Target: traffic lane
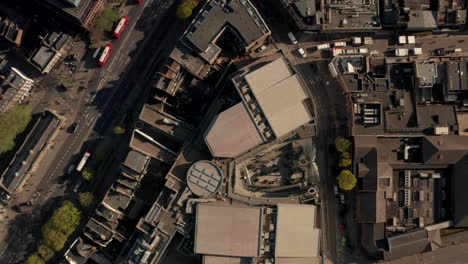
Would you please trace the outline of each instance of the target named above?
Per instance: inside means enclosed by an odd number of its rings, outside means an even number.
[[[324,226],[323,230],[325,235],[324,239],[325,251],[326,256],[337,262],[338,258],[336,253],[338,235],[336,231],[337,222],[336,211],[336,200],[333,189],[333,175],[330,166],[329,155],[328,150],[337,134],[335,130],[338,126],[336,119],[339,117],[338,111],[333,111],[337,106],[336,101],[339,96],[343,97],[338,88],[339,86],[328,73],[327,62],[313,61],[313,62],[297,64],[295,66],[307,85],[309,96],[313,103],[317,125],[317,150],[317,162],[321,178],[321,184],[324,191],[322,193],[323,204],[322,209],[324,210],[323,219]]]

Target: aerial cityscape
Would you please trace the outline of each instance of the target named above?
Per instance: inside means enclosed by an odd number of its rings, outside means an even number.
[[[468,135],[468,0],[52,0],[0,1],[0,264],[371,264],[468,264]]]

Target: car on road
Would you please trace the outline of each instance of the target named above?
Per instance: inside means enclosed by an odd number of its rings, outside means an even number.
[[[307,56],[307,55],[303,49],[301,48],[299,48],[298,51],[300,55],[304,58],[308,57]]]
[[[17,205],[12,206],[11,208],[14,212],[21,213],[22,211],[21,207]]]
[[[321,44],[317,46],[317,50],[327,49],[330,48],[330,44],[326,43],[325,44]]]
[[[77,193],[83,182],[83,179],[80,177],[77,181],[73,190],[76,194]]]
[[[67,173],[68,175],[72,173],[75,167],[75,165],[73,164],[71,164],[67,171]]]
[[[255,50],[257,51],[255,52],[260,52],[266,49],[266,47],[267,46],[263,45]]]
[[[333,187],[335,197],[336,196],[340,193],[339,192],[338,187],[335,185]]]
[[[346,246],[347,244],[347,240],[346,236],[342,236],[341,239],[341,246]]]
[[[338,226],[340,231],[343,232],[345,231],[345,227],[344,223],[339,223]]]
[[[7,205],[11,197],[10,196],[10,195],[3,191],[0,191],[0,201],[4,204],[6,205],[6,203]]]
[[[70,133],[74,133],[76,132],[78,127],[78,123],[74,123],[68,127],[67,132]]]
[[[345,203],[345,199],[344,194],[340,194],[340,203],[343,204]]]
[[[59,180],[58,183],[59,184],[61,185],[62,184],[67,180],[67,175],[62,175]]]
[[[288,35],[289,38],[294,45],[296,45],[298,42],[296,38],[295,37],[292,32],[289,32]]]

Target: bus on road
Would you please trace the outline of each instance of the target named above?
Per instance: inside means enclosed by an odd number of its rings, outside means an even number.
[[[86,164],[87,161],[91,155],[91,153],[87,152],[83,155],[83,156],[76,168],[76,171],[81,172]]]
[[[105,66],[109,58],[111,53],[112,53],[113,47],[111,44],[107,44],[104,49],[100,57],[99,56],[98,64],[101,66]]]
[[[127,25],[129,21],[129,18],[127,16],[123,16],[120,20],[113,33],[115,38],[120,38],[121,35]]]

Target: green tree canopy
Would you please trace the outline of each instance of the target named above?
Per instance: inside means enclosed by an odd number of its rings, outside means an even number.
[[[342,152],[341,154],[341,158],[348,159],[352,158],[351,157],[351,156],[349,152]]]
[[[45,261],[36,253],[34,254],[29,257],[28,258],[25,262],[25,264],[45,264]]]
[[[114,9],[111,7],[105,7],[101,15],[96,18],[95,24],[98,29],[104,31],[109,31],[109,32],[113,30],[114,24],[119,18],[118,10]]]
[[[15,145],[14,141],[17,135],[23,132],[31,120],[31,115],[32,107],[29,105],[17,105],[2,115],[0,117],[0,154],[13,149]]]
[[[83,170],[82,175],[83,179],[87,181],[89,181],[93,179],[95,175],[96,171],[92,168],[91,167],[87,167]]]
[[[346,158],[342,158],[339,163],[338,166],[342,168],[345,168],[351,166],[352,162],[351,159]]]
[[[65,234],[67,236],[73,233],[78,226],[80,222],[81,218],[81,212],[73,203],[69,201],[65,201],[60,208],[56,209],[52,216],[49,220],[48,223],[58,230]]]
[[[193,10],[193,9],[197,7],[199,3],[199,1],[195,0],[185,0],[182,4],[186,5],[188,7]]]
[[[42,228],[43,241],[45,245],[46,245],[55,251],[60,251],[64,246],[67,240],[67,235],[56,229],[51,225],[46,223]]]
[[[124,125],[118,125],[114,127],[114,133],[117,134],[121,134],[125,133],[125,129],[126,130]]]
[[[180,19],[184,20],[188,19],[191,15],[193,11],[193,9],[188,4],[182,3],[182,4],[178,6],[177,11],[177,17]]]
[[[357,180],[355,176],[351,171],[347,170],[342,170],[337,178],[339,187],[344,190],[351,190],[356,186]]]
[[[93,205],[94,201],[94,195],[92,193],[88,192],[83,192],[85,193],[79,193],[79,202],[82,207],[87,208]]]
[[[54,255],[55,253],[55,251],[46,245],[44,244],[40,244],[38,248],[38,254],[46,261],[50,260]]]
[[[348,152],[350,150],[351,146],[351,142],[344,138],[340,137],[335,140],[335,145],[336,149],[340,152]]]

